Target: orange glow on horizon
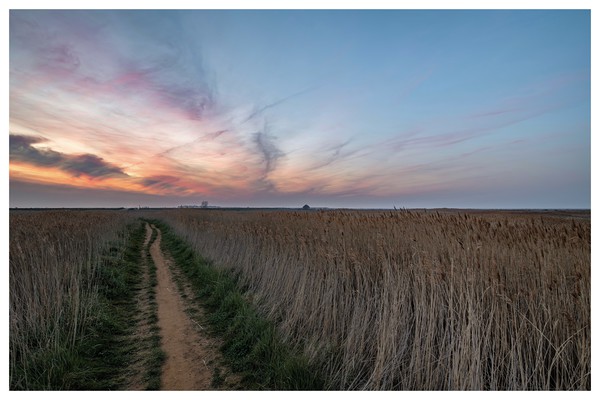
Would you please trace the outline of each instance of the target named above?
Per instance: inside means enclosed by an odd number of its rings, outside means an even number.
[[[92,177],[83,173],[78,176],[73,175],[56,167],[43,167],[17,161],[10,161],[9,168],[10,179],[33,183],[70,186],[74,188],[104,190],[111,190],[154,195],[170,195],[187,196],[200,194],[211,195],[216,191],[213,187],[202,184],[194,179],[152,175],[144,176],[120,176]],[[158,185],[145,184],[145,181],[152,181],[157,179]],[[241,184],[233,190],[245,189]],[[222,182],[223,186],[228,186]]]

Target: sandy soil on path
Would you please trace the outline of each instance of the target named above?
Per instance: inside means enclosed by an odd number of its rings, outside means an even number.
[[[210,390],[213,373],[210,363],[217,357],[215,347],[211,339],[201,334],[195,322],[186,314],[184,301],[181,297],[173,280],[168,266],[168,262],[160,249],[161,237],[161,231],[154,227],[158,232],[158,236],[151,246],[150,253],[157,269],[157,278],[156,297],[158,304],[158,322],[161,332],[161,345],[167,356],[161,378],[161,389],[166,390]]]

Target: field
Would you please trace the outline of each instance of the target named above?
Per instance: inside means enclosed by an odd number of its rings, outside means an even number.
[[[588,212],[517,212],[436,210],[360,211],[247,211],[193,209],[98,212],[11,212],[10,241],[11,373],[27,355],[53,343],[59,325],[67,343],[77,340],[79,329],[89,319],[95,294],[95,281],[102,266],[97,255],[111,240],[128,239],[120,233],[126,224],[140,217],[160,221],[216,270],[230,274],[259,315],[272,323],[285,345],[302,355],[323,379],[323,389],[414,390],[591,390],[590,286],[591,282],[591,226]],[[173,250],[163,246],[165,254]]]
[[[124,256],[115,251],[130,239],[124,226],[133,219],[115,211],[10,211],[10,257],[9,270],[10,304],[9,313],[10,389],[37,389],[60,388],[65,378],[65,368],[78,362],[75,350],[79,345],[83,336],[90,334],[88,328],[97,324],[101,312],[99,287],[102,282],[111,280],[107,274],[116,272],[111,266],[118,265],[118,270],[124,270]]]

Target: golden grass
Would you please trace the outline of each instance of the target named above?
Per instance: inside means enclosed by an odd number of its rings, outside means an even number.
[[[323,370],[332,388],[355,389],[453,390],[589,390],[591,386],[590,283],[590,222],[537,216],[447,214],[400,211],[393,212],[341,211],[315,212],[242,212],[207,210],[171,210],[160,215],[200,253],[222,267],[236,271],[263,312],[278,323],[279,328],[289,342],[302,348],[305,354]]]
[[[125,240],[123,236],[126,222],[131,220],[123,212],[101,211],[31,211],[27,212],[11,211],[10,216],[9,274],[10,286],[9,304],[10,388],[47,388],[53,376],[61,376],[52,368],[60,369],[61,360],[56,358],[74,347],[93,312],[97,303],[97,271],[100,266],[101,254],[108,254],[108,246],[123,244]]]

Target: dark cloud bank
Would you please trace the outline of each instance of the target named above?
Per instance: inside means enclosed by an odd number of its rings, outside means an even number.
[[[84,175],[94,178],[102,178],[118,176],[126,177],[127,175],[120,167],[105,161],[100,157],[93,154],[81,154],[75,155],[58,152],[48,148],[43,149],[39,149],[33,146],[35,144],[46,142],[46,138],[24,135],[10,134],[9,143],[9,148],[10,160],[18,161],[43,167],[56,167],[74,176],[78,177]]]

